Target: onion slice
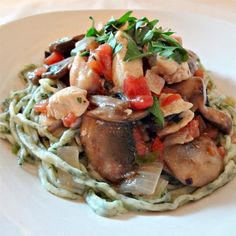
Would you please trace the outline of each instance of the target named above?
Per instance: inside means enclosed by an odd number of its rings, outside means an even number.
[[[165,80],[161,77],[155,73],[151,70],[147,70],[146,75],[145,75],[149,89],[154,93],[158,95],[160,94],[165,84]]]
[[[119,190],[123,193],[131,193],[135,195],[151,195],[155,193],[158,182],[163,168],[163,164],[159,162],[155,162],[153,163],[147,164],[140,166],[139,170],[137,172],[137,176],[136,174],[133,178],[127,179],[121,183]]]

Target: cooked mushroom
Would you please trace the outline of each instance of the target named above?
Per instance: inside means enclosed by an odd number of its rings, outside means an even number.
[[[41,77],[44,78],[56,79],[60,79],[64,77],[65,75],[69,75],[69,66],[73,61],[74,58],[73,57],[69,57],[57,63],[53,64],[48,67],[46,72],[43,73]]]
[[[52,52],[58,52],[62,54],[62,55],[66,57],[70,56],[71,49],[72,50],[75,46],[76,42],[84,38],[84,35],[82,34],[80,35],[78,35],[71,38],[69,37],[62,38],[56,41],[51,43],[49,46],[49,51]]]
[[[173,121],[172,122],[168,122],[166,126],[161,130],[158,132],[158,136],[161,137],[163,137],[176,132],[180,130],[180,129],[184,127],[194,118],[194,114],[190,109],[179,114],[179,119],[181,119],[177,122]]]
[[[172,85],[172,88],[182,95],[183,99],[192,103],[193,104],[192,111],[196,111],[198,109],[204,117],[217,127],[224,133],[229,135],[232,129],[232,118],[227,112],[223,111],[210,107],[206,106],[206,89],[204,83],[202,79],[198,77],[193,77],[189,79],[178,84]]]
[[[191,142],[186,144],[180,144],[169,146],[164,150],[163,157],[166,164],[176,178],[184,184],[193,186],[200,187],[207,184],[217,178],[223,169],[223,159],[220,155],[216,146],[212,140],[207,137],[202,136],[195,139]]]
[[[97,118],[88,113],[82,119],[80,138],[85,150],[87,156],[90,163],[97,172],[104,178],[112,182],[116,183],[120,181],[132,173],[134,173],[135,167],[135,146],[132,133],[133,128],[134,124],[131,122],[108,122]]]
[[[90,112],[90,113],[99,118],[106,121],[116,122],[129,121],[133,121],[142,119],[148,115],[150,113],[147,111],[133,111],[133,110],[129,108],[129,102],[126,100],[122,100],[120,99],[107,96],[99,95],[94,95],[90,96],[90,102],[98,107]]]
[[[198,57],[193,51],[188,50],[188,54],[189,58],[187,62],[191,73],[194,75],[194,74],[198,68],[198,64],[197,62],[199,58]]]

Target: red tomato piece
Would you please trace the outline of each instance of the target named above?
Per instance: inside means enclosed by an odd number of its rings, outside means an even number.
[[[149,88],[146,80],[145,77],[136,78],[132,77],[129,77],[124,80],[123,90],[125,95],[130,99],[131,103],[131,107],[138,110],[142,110],[152,106],[153,102],[153,98],[151,92]]]
[[[34,74],[39,77],[45,72],[47,71],[47,68],[45,67],[40,67],[34,70]]]
[[[101,44],[96,50],[96,54],[97,54],[101,69],[102,74],[104,75],[105,79],[110,80],[112,80],[112,55],[113,51],[112,47],[108,44]]]
[[[68,128],[72,126],[71,125],[75,122],[77,118],[73,112],[69,112],[71,113],[67,113],[69,114],[63,118],[62,121],[64,126]]]
[[[204,70],[200,68],[196,70],[194,74],[194,75],[199,77],[204,78]]]
[[[171,95],[162,100],[161,104],[159,105],[163,106],[161,107],[169,105],[175,101],[181,98],[181,95],[179,94],[171,94]]]
[[[143,110],[148,108],[152,106],[153,104],[153,97],[148,95],[139,95],[141,96],[136,96],[136,97],[131,99],[130,102],[132,108],[138,110]]]
[[[152,145],[152,151],[155,152],[162,152],[164,149],[164,144],[160,139],[159,137],[156,137],[153,142]]]
[[[34,105],[34,111],[40,113],[46,114],[47,112],[47,108],[48,102],[49,101],[46,100],[42,101]]]
[[[225,148],[223,146],[219,146],[221,147],[218,147],[218,151],[221,157],[224,158],[225,154]]]
[[[53,52],[51,55],[44,59],[44,63],[48,65],[50,65],[58,62],[64,59],[64,58],[61,54],[57,52]]]

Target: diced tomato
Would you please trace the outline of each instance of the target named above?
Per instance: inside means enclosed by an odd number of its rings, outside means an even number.
[[[218,151],[221,157],[224,158],[225,156],[225,148],[223,146],[219,146],[221,147],[218,147]]]
[[[141,95],[151,95],[151,93],[146,80],[145,77],[141,77],[137,78],[133,77],[129,77],[124,80],[124,84],[123,86],[124,92],[127,97],[133,97]]]
[[[161,92],[166,94],[170,93],[174,94],[178,92],[177,91],[171,88],[165,86],[162,90]]]
[[[34,111],[40,113],[46,114],[47,113],[47,109],[48,101],[46,100],[43,101],[38,103],[34,105]]]
[[[145,143],[143,138],[142,135],[142,134],[139,128],[134,128],[133,131],[133,136],[135,143],[136,151],[139,156],[142,156],[148,153],[149,151],[149,149]]]
[[[41,77],[42,74],[47,71],[47,68],[45,67],[40,67],[34,70],[34,74],[39,77]]]
[[[215,156],[216,154],[215,150],[212,146],[208,146],[207,148],[207,152],[208,152],[210,156]]]
[[[181,95],[179,94],[172,94],[170,95],[164,99],[162,100],[160,105],[163,107],[169,105],[175,101],[179,99],[181,99]]]
[[[189,135],[194,138],[198,137],[200,135],[199,128],[199,121],[197,120],[191,120],[193,121],[189,122],[187,126],[186,126],[189,132]]]
[[[147,108],[152,106],[153,104],[153,98],[152,96],[144,95],[139,95],[141,96],[136,96],[136,97],[131,99],[130,102],[131,105],[133,109],[139,110],[143,110]]]
[[[77,118],[73,112],[69,112],[71,113],[67,113],[69,114],[63,118],[62,121],[64,126],[69,128],[69,126],[70,128],[72,124],[75,123],[75,122]]]
[[[51,55],[44,59],[44,63],[48,65],[50,65],[58,62],[64,59],[64,57],[58,52],[53,52]]]
[[[102,75],[102,69],[100,64],[99,61],[95,60],[92,60],[88,62],[88,66],[95,72],[100,75]]]
[[[101,67],[102,73],[106,79],[111,81],[112,79],[112,55],[113,51],[112,47],[108,44],[102,44],[96,49],[96,53],[98,57],[99,62]]]
[[[204,78],[204,70],[200,68],[199,68],[195,71],[194,75],[199,77]]]
[[[131,103],[131,107],[138,110],[142,110],[152,106],[153,102],[153,98],[150,91],[146,81],[145,77],[136,78],[132,77],[129,77],[124,80],[123,91],[124,89],[124,94],[130,99]]]
[[[159,137],[156,137],[153,142],[152,145],[152,151],[155,152],[162,152],[164,149],[164,144],[160,139]]]

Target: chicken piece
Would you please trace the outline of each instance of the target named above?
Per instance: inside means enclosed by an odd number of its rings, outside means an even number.
[[[164,115],[164,117],[174,114],[178,114],[184,111],[186,111],[190,109],[193,105],[192,103],[184,101],[182,98],[180,98],[174,101],[167,105],[162,105],[164,100],[168,97],[172,95],[171,93],[165,94],[166,93],[162,93],[159,98],[160,105],[160,109],[161,109]]]
[[[119,182],[132,173],[135,169],[135,146],[132,133],[133,127],[133,122],[109,122],[99,119],[88,113],[82,118],[80,137],[90,164],[101,176],[107,180],[115,183]]]
[[[72,86],[76,86],[81,89],[87,90],[89,93],[92,92],[96,91],[99,88],[100,84],[100,79],[99,75],[95,72],[89,67],[87,62],[86,62],[85,58],[80,56],[80,53],[79,53],[75,56],[70,72],[70,85]]]
[[[156,65],[151,69],[156,73],[164,78],[167,84],[179,83],[180,82],[187,79],[192,76],[189,66],[187,62],[183,62],[180,64],[177,62],[173,60],[157,56],[156,61]]]
[[[61,119],[68,115],[71,112],[73,112],[75,116],[79,117],[80,116],[87,110],[89,103],[89,102],[86,97],[87,95],[87,91],[74,86],[70,86],[72,87],[67,87],[57,92],[49,98],[49,102],[47,108],[47,112],[48,116],[50,116],[56,119]]]
[[[193,120],[187,124],[185,127],[181,129],[177,132],[169,135],[165,138],[164,142],[165,146],[168,146],[176,144],[184,144],[193,141],[193,139],[200,136],[199,121],[197,120]]]
[[[183,112],[179,115],[180,120],[181,119],[180,121],[176,123],[177,122],[171,122],[167,123],[167,126],[166,126],[161,130],[158,132],[158,136],[161,137],[163,137],[176,132],[180,130],[182,128],[186,126],[194,117],[194,113],[192,111],[188,110]]]
[[[124,61],[124,60],[127,50],[128,41],[126,37],[124,32],[120,31],[118,31],[115,36],[117,43],[121,44],[122,45],[122,49],[118,52],[115,55],[113,59],[112,68],[112,77],[114,84],[117,88],[123,89],[123,83],[125,78],[129,77],[133,77],[138,78],[142,76],[143,76],[143,68],[142,61],[141,59],[137,59],[127,62]]]
[[[204,83],[202,79],[198,77],[193,77],[185,81],[184,81],[178,84],[173,85],[171,88],[175,89],[178,93],[180,93],[184,100],[192,103],[193,105],[192,109],[190,110],[194,111],[199,110],[204,117],[217,127],[224,133],[229,135],[232,129],[232,119],[230,115],[225,111],[222,111],[205,105],[206,103],[207,96],[206,95],[206,89]]]
[[[208,137],[200,136],[200,137],[189,143],[183,145],[179,144],[167,147],[163,153],[163,157],[164,161],[175,177],[184,184],[193,186],[198,187],[204,186],[217,178],[222,171],[224,166],[223,163],[223,159],[220,155],[216,146],[212,140]]]

